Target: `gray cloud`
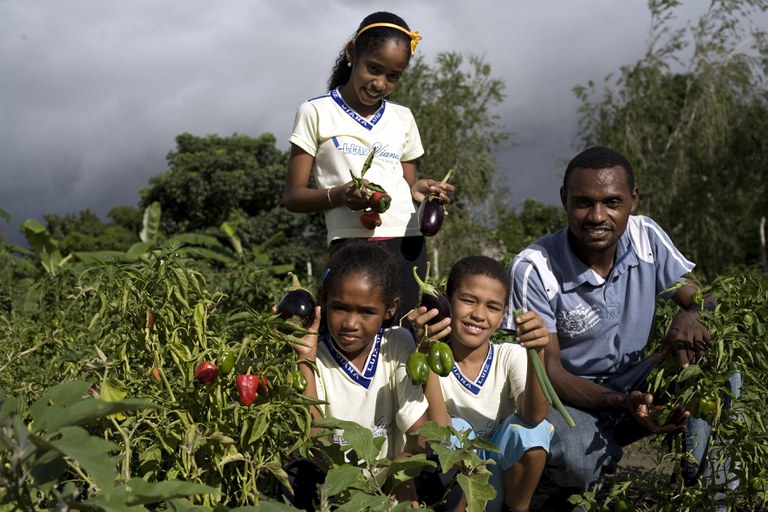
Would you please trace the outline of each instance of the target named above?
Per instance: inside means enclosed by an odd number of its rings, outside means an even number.
[[[501,121],[520,145],[499,150],[499,175],[512,183],[514,203],[530,197],[556,204],[562,160],[572,155],[577,135],[577,104],[571,89],[590,80],[601,81],[605,75],[639,59],[645,50],[649,19],[645,2],[618,2],[607,0],[551,0],[547,2],[431,0],[420,2],[394,0],[377,8],[350,1],[318,2],[314,0],[279,2],[179,0],[60,1],[6,0],[0,6],[0,207],[13,215],[11,224],[0,223],[3,234],[18,243],[17,225],[30,216],[42,221],[42,213],[73,213],[89,207],[103,217],[112,206],[138,203],[138,191],[152,177],[167,170],[165,158],[179,133],[231,135],[273,133],[284,150],[298,103],[321,92],[339,50],[364,16],[381,7],[398,13],[425,37],[418,49],[429,61],[441,50],[482,55],[506,86],[507,99],[499,109]],[[690,20],[706,7],[690,1],[682,10]]]

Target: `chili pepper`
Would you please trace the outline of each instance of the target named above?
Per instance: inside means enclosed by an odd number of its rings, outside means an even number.
[[[211,384],[215,381],[218,375],[218,371],[215,365],[207,361],[202,361],[197,367],[194,374],[194,378],[199,382],[206,385]]]
[[[391,204],[391,197],[387,194],[379,191],[375,191],[368,197],[368,203],[374,211],[379,213],[383,213],[387,211]]]
[[[381,225],[382,223],[380,215],[378,212],[370,210],[362,213],[360,217],[361,224],[367,229],[372,230]]]
[[[654,420],[657,425],[662,426],[666,425],[669,421],[669,414],[664,406],[656,405],[658,406],[654,406],[651,412],[651,416]]]
[[[433,343],[430,347],[428,355],[428,363],[430,368],[439,376],[444,377],[450,375],[454,364],[454,357],[450,347],[446,342],[438,341]]]
[[[696,398],[695,406],[693,409],[692,414],[695,418],[699,418],[708,421],[712,421],[716,414],[718,408],[717,397],[701,396]]]
[[[418,351],[415,351],[410,354],[406,364],[406,370],[413,384],[426,384],[428,380],[430,370],[426,354]]]
[[[153,367],[152,372],[154,378],[157,382],[161,382],[162,380],[160,372],[158,368],[154,368]]]
[[[692,295],[690,301],[691,299],[692,304],[697,305],[701,305],[703,302],[703,295],[700,289],[697,289]]]
[[[218,370],[222,375],[226,375],[230,373],[234,367],[236,358],[234,352],[227,350],[220,355],[218,359]]]
[[[297,370],[293,370],[290,375],[292,386],[296,391],[302,392],[306,390],[308,383],[306,378],[301,371]]]
[[[254,402],[258,395],[258,390],[260,382],[258,375],[248,374],[241,374],[236,376],[236,386],[240,403],[247,406]]]

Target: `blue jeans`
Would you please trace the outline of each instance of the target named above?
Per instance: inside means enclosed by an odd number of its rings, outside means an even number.
[[[559,412],[551,408],[547,418],[554,426],[555,430],[546,471],[547,476],[556,485],[575,489],[582,493],[588,491],[592,485],[600,481],[603,474],[609,474],[615,471],[623,455],[623,446],[650,434],[636,423],[628,412],[617,410],[580,410],[570,406],[565,406],[575,423],[575,427],[569,427]],[[684,472],[692,477],[707,476],[708,465],[702,463],[708,450],[711,429],[706,421],[689,418],[683,445],[684,449],[690,451],[697,463],[684,468]],[[647,387],[646,379],[653,366],[643,361],[624,374],[601,382],[603,386],[625,393],[635,390],[645,391]],[[732,390],[738,394],[741,384],[741,374],[735,374],[731,379]]]

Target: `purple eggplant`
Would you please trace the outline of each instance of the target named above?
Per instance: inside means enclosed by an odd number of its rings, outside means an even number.
[[[276,307],[278,314],[285,320],[300,326],[306,329],[311,325],[315,318],[315,310],[316,302],[313,295],[306,289],[302,287],[296,275],[289,272],[289,276],[294,280],[291,288],[281,299]]]
[[[442,226],[445,215],[445,206],[443,201],[439,198],[439,194],[429,194],[424,198],[419,207],[418,214],[418,220],[421,233],[425,236],[432,236],[436,235]],[[446,183],[452,176],[454,170],[450,169],[444,178],[438,184]]]
[[[418,218],[420,231],[425,236],[432,236],[436,235],[442,226],[445,214],[445,207],[443,201],[435,196],[428,196],[421,204],[418,211]]]
[[[452,311],[447,297],[434,286],[428,282],[428,277],[423,280],[418,276],[417,267],[413,267],[413,274],[419,288],[419,307],[423,306],[429,311],[433,309],[437,309],[438,313],[434,318],[426,324],[431,325],[438,323],[446,318],[450,318]],[[427,263],[427,274],[429,270],[429,263]]]

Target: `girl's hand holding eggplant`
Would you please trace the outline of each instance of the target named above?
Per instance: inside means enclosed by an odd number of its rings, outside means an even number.
[[[438,195],[439,199],[444,203],[448,205],[451,201],[447,193],[455,191],[455,187],[451,184],[442,182],[432,179],[422,179],[415,182],[411,188],[411,192],[414,202],[421,203],[429,194]]]
[[[320,325],[321,313],[321,306],[315,306],[314,317],[311,324],[306,329],[311,332],[300,337],[302,344],[293,344],[292,346],[297,355],[299,360],[315,361],[317,353],[318,339],[318,330]],[[277,306],[272,306],[272,312],[277,314]]]
[[[417,343],[428,334],[430,338],[438,340],[445,338],[450,334],[451,330],[450,324],[452,322],[450,317],[445,318],[438,322],[428,326],[428,333],[425,328],[440,312],[436,309],[428,310],[425,306],[421,306],[412,310],[407,316],[413,330],[415,339]],[[429,344],[422,344],[424,351],[428,350]]]

